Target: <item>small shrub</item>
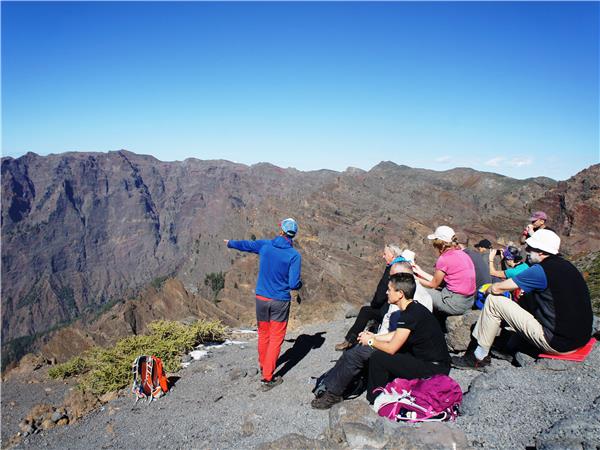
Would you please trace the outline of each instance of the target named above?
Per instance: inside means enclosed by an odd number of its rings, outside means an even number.
[[[88,366],[85,359],[83,357],[77,356],[62,364],[60,364],[52,368],[48,371],[49,376],[54,379],[64,379],[72,376],[79,375],[89,370]]]
[[[51,369],[50,376],[54,378],[64,378],[75,375],[84,374],[78,386],[81,390],[98,395],[118,390],[128,385],[131,381],[131,366],[137,356],[144,355],[153,355],[161,358],[166,371],[171,372],[177,371],[180,366],[180,355],[192,349],[200,343],[212,341],[222,341],[225,335],[225,327],[218,321],[199,321],[192,325],[185,325],[178,322],[166,321],[158,321],[149,325],[149,332],[145,335],[130,336],[119,341],[114,346],[106,348],[94,347],[83,354]]]
[[[217,273],[210,273],[206,275],[204,281],[205,285],[210,287],[213,292],[213,295],[215,299],[220,291],[224,288],[224,275],[222,271]]]
[[[169,277],[170,276],[160,276],[162,277],[157,277],[152,280],[151,285],[156,291],[159,291],[161,289],[165,282]]]

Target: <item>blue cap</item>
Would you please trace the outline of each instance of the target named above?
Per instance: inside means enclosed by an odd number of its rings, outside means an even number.
[[[280,225],[281,229],[286,235],[290,237],[294,237],[296,234],[298,230],[298,226],[296,222],[293,218],[287,218],[282,221]]]

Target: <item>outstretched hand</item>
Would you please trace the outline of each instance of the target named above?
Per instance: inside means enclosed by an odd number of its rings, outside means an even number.
[[[225,245],[227,245],[229,241],[228,239],[224,239],[223,242],[224,240]]]

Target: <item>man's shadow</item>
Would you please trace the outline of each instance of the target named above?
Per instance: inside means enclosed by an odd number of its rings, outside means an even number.
[[[288,342],[294,342],[294,345],[278,358],[277,366],[284,364],[277,372],[274,376],[283,376],[302,360],[312,349],[316,349],[321,347],[325,341],[325,337],[321,336],[327,332],[319,332],[312,335],[301,334],[295,339],[285,340]]]

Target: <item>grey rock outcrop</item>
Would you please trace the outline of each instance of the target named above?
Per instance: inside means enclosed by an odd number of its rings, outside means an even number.
[[[471,331],[473,326],[477,321],[482,312],[478,310],[472,310],[460,316],[451,316],[446,319],[446,326],[447,330],[446,339],[450,352],[461,352],[466,350],[471,340]]]

